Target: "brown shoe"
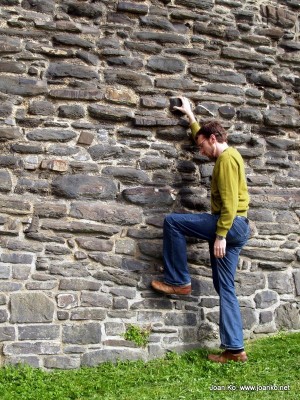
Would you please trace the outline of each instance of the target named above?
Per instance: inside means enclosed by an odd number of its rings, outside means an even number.
[[[153,280],[151,283],[152,288],[157,291],[161,293],[167,294],[186,295],[192,294],[191,293],[191,285],[185,286],[184,287],[180,286],[175,286],[164,283],[159,281]]]
[[[227,350],[225,351],[219,355],[211,354],[208,355],[208,359],[211,361],[219,363],[225,363],[229,361],[242,362],[246,362],[247,360],[248,359],[245,351],[243,351],[237,354],[234,354]]]

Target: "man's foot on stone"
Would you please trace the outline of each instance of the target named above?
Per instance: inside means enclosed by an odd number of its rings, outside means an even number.
[[[153,280],[151,283],[152,288],[156,291],[160,293],[167,294],[183,295],[187,295],[191,294],[191,285],[185,286],[176,286],[164,283],[159,281]]]

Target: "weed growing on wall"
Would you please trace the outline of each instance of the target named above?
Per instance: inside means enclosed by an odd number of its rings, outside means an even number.
[[[148,343],[150,334],[151,332],[151,327],[143,328],[131,324],[127,327],[126,331],[123,335],[125,339],[133,342],[139,347],[146,347]]]

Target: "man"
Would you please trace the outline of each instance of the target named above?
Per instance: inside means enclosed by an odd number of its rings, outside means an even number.
[[[237,150],[228,146],[226,130],[217,122],[211,122],[205,123],[200,127],[196,120],[187,97],[181,97],[182,106],[176,108],[188,117],[193,137],[200,151],[204,155],[216,160],[212,176],[211,189],[211,213],[183,214],[172,213],[166,217],[164,223],[163,249],[164,271],[164,282],[154,280],[151,284],[153,289],[161,293],[168,294],[187,295],[191,294],[191,279],[188,271],[186,245],[186,236],[207,240],[209,244],[213,283],[220,299],[220,311],[219,326],[221,346],[225,351],[219,355],[209,354],[208,359],[214,362],[224,363],[230,360],[235,361],[247,361],[247,356],[244,350],[242,321],[238,302],[235,292],[234,280],[240,251],[247,241],[250,231],[247,213],[249,202],[243,159]]]

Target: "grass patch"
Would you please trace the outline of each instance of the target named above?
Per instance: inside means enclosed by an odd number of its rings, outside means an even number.
[[[223,400],[244,399],[287,399],[298,400],[300,391],[300,332],[292,334],[281,334],[271,337],[248,342],[246,348],[249,358],[247,363],[237,363],[231,362],[224,365],[215,364],[206,360],[208,351],[203,349],[186,353],[182,355],[170,353],[164,358],[147,362],[120,362],[116,364],[107,363],[91,368],[81,368],[77,370],[47,372],[26,366],[12,367],[12,366],[0,368],[0,400],[138,400],[198,400],[219,399]],[[252,385],[254,390],[241,390],[240,385]],[[275,390],[275,385],[288,388],[288,390]]]

